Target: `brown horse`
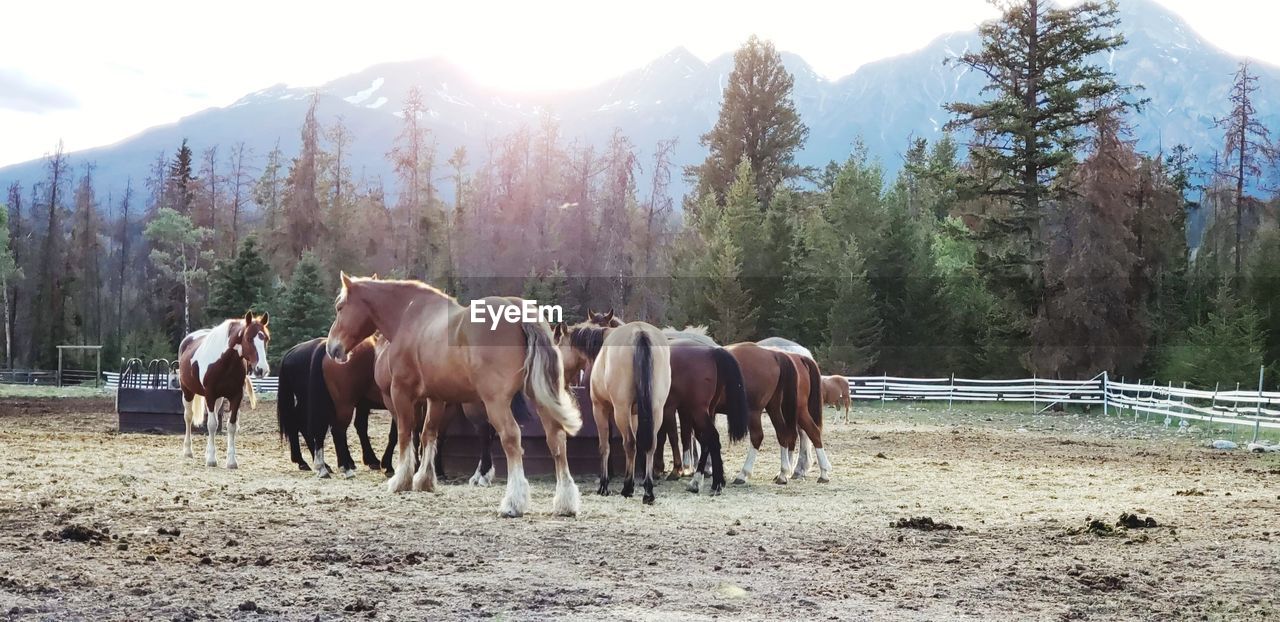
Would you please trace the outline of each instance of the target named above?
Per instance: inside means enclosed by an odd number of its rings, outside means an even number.
[[[636,451],[645,453],[644,504],[652,504],[655,500],[653,482],[653,456],[671,384],[670,348],[660,330],[644,322],[631,322],[616,328],[598,326],[585,322],[572,327],[557,326],[556,336],[566,371],[575,372],[591,365],[590,388],[593,414],[599,435],[598,442],[601,466],[598,494],[609,495],[610,420],[621,435],[625,454],[622,496],[631,497],[634,491]]]
[[[508,466],[507,491],[500,505],[501,516],[519,517],[529,510],[529,488],[522,468],[523,457],[520,434],[512,409],[529,409],[523,393],[531,395],[543,425],[556,468],[557,484],[552,511],[564,515],[575,515],[579,509],[579,495],[569,470],[565,449],[567,435],[579,431],[582,419],[573,399],[566,392],[560,356],[545,324],[509,320],[510,308],[523,309],[520,298],[491,297],[473,301],[469,310],[448,295],[421,282],[353,278],[341,273],[342,287],[335,303],[336,317],[329,332],[327,350],[330,356],[342,363],[355,345],[377,331],[389,340],[386,352],[391,371],[390,405],[398,425],[398,463],[387,487],[392,492],[414,489],[432,491],[436,485],[433,463],[440,423],[448,403],[482,402],[504,448]],[[422,435],[423,461],[412,476],[418,458],[410,448],[414,411],[421,402],[428,406]]]
[[[793,363],[797,371],[797,411],[796,422],[802,434],[798,434],[799,448],[795,444],[791,448],[791,457],[796,462],[791,479],[803,479],[807,474],[808,463],[807,456],[807,445],[802,442],[806,439],[811,441],[816,451],[820,470],[818,483],[828,483],[831,469],[822,441],[822,397],[821,375],[817,364],[812,358],[793,352],[783,352]]]
[[[183,457],[192,457],[192,437],[193,425],[205,424],[207,428],[206,466],[217,467],[215,437],[221,422],[223,400],[230,410],[227,426],[227,469],[237,469],[235,441],[238,424],[238,413],[247,387],[253,402],[253,389],[248,374],[251,369],[254,376],[260,378],[268,374],[267,349],[270,338],[267,313],[257,317],[248,311],[243,319],[229,319],[212,328],[194,332],[184,338],[179,349],[179,378],[184,404],[185,433],[182,453]]]
[[[765,348],[750,342],[742,342],[725,347],[736,360],[741,370],[746,391],[749,417],[748,425],[751,442],[744,465],[734,480],[734,484],[745,484],[752,472],[756,458],[764,436],[761,422],[762,412],[767,412],[773,425],[780,448],[781,467],[773,482],[786,485],[791,465],[790,452],[795,445],[797,430],[797,367],[786,354]]]
[[[834,406],[838,409],[843,408],[846,424],[849,420],[851,407],[851,398],[848,379],[840,375],[822,376],[822,393],[824,406],[828,405]]]

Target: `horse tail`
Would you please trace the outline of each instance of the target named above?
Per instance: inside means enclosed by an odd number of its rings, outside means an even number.
[[[636,437],[636,446],[639,452],[647,452],[652,448],[654,440],[654,412],[652,395],[653,369],[652,345],[648,334],[642,331],[636,337],[633,353],[632,377],[634,385],[634,398],[638,421]]]
[[[257,409],[257,401],[256,392],[250,376],[247,373],[244,380],[245,386],[245,392],[248,396],[250,401],[250,409]]]
[[[296,434],[296,428],[294,423],[296,415],[296,403],[294,397],[291,377],[286,371],[284,362],[282,361],[278,379],[276,407],[277,415],[278,432],[282,442],[289,435]]]
[[[823,409],[822,392],[822,380],[819,368],[814,360],[808,357],[800,357],[808,371],[809,381],[809,385],[808,408],[810,416],[816,425],[820,428],[822,424]]]
[[[713,354],[716,364],[720,384],[724,391],[729,434],[732,443],[744,439],[748,432],[748,408],[744,382],[740,366],[730,352],[722,348],[714,348]]]
[[[797,430],[797,404],[798,390],[797,373],[790,357],[780,352],[774,352],[774,357],[780,369],[779,378],[779,386],[782,391],[781,409],[784,422],[787,429],[793,431]]]
[[[305,414],[307,438],[312,440],[318,448],[323,440],[326,433],[336,418],[336,407],[328,390],[323,373],[323,364],[327,355],[324,346],[315,348],[309,357],[310,361],[306,376],[307,410]]]
[[[193,397],[191,405],[192,411],[192,420],[194,426],[205,425],[206,415],[205,397],[197,392]]]
[[[525,369],[525,388],[531,395],[536,404],[550,414],[570,436],[575,435],[582,427],[581,414],[574,399],[566,392],[563,367],[559,351],[552,341],[548,330],[541,324],[521,323],[526,342]]]

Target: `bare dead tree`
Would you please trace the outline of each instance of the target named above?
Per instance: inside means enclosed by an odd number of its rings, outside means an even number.
[[[1258,90],[1257,76],[1249,72],[1249,61],[1241,61],[1234,78],[1229,97],[1232,104],[1230,115],[1215,120],[1215,127],[1225,130],[1224,160],[1232,161],[1233,167],[1224,174],[1235,183],[1235,229],[1234,274],[1237,285],[1241,276],[1243,228],[1243,208],[1245,184],[1248,178],[1261,178],[1264,165],[1275,163],[1280,153],[1272,143],[1267,128],[1259,121],[1253,102],[1253,93]]]

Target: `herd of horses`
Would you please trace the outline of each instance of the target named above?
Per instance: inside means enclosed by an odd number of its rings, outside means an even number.
[[[520,298],[494,296],[475,301],[495,323],[475,323],[469,310],[446,293],[419,281],[351,277],[343,273],[330,333],[295,346],[280,361],[277,415],[280,432],[297,467],[326,477],[334,472],[325,459],[325,436],[332,435],[338,470],[350,477],[357,467],[347,445],[346,431],[354,420],[365,466],[386,471],[388,491],[435,491],[441,471],[439,441],[445,426],[461,416],[473,425],[481,442],[480,460],[469,483],[487,487],[496,477],[491,444],[498,440],[507,461],[506,491],[498,510],[503,517],[522,516],[531,506],[518,419],[537,417],[544,432],[557,479],[551,510],[558,515],[577,515],[581,500],[568,465],[566,441],[582,427],[582,415],[567,389],[571,380],[584,380],[599,437],[600,473],[596,493],[611,494],[610,429],[617,430],[625,456],[621,496],[634,496],[639,459],[644,504],[654,502],[655,458],[659,463],[664,442],[673,449],[669,480],[691,474],[688,491],[700,492],[708,475],[713,496],[727,485],[715,415],[725,415],[730,442],[750,438],[746,459],[733,483],[745,483],[751,476],[764,438],[763,415],[767,413],[779,446],[778,485],[808,475],[810,444],[816,457],[819,483],[829,482],[832,467],[822,441],[824,404],[843,408],[847,420],[851,401],[846,378],[822,375],[811,352],[781,337],[721,346],[701,327],[660,329],[642,321],[627,322],[612,313],[591,313],[575,326],[513,320],[502,310],[524,303]],[[267,375],[268,316],[249,314],[188,335],[179,349],[179,375],[187,422],[182,454],[190,458],[193,425],[207,424],[206,465],[217,466],[215,440],[219,429],[226,429],[227,468],[236,468],[235,440],[239,409],[246,394],[253,401],[251,377]],[[375,409],[389,410],[393,420],[385,451],[379,457],[368,435],[368,414]],[[312,461],[309,466],[302,450],[304,443]]]

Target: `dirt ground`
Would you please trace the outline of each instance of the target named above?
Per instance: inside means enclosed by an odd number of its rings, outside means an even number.
[[[1280,616],[1280,458],[1236,452],[1222,453],[1117,417],[1103,426],[1081,424],[1101,417],[1026,416],[971,406],[953,413],[899,406],[859,408],[853,425],[829,419],[825,438],[834,466],[833,482],[769,483],[777,465],[777,448],[767,440],[752,483],[716,497],[692,495],[665,481],[652,508],[634,499],[596,497],[590,473],[576,473],[583,496],[583,513],[571,519],[550,516],[551,482],[534,482],[532,515],[514,521],[496,516],[503,486],[480,489],[452,482],[439,493],[387,494],[380,474],[363,469],[354,480],[323,480],[293,469],[274,431],[273,403],[243,417],[238,471],[205,468],[200,460],[179,459],[180,437],[118,433],[109,400],[4,398],[0,407],[0,614],[15,619],[366,619],[393,620],[490,618],[514,620],[895,619],[915,620],[1142,619],[1272,619]],[[742,464],[743,446],[731,446],[725,463],[733,470]],[[1140,516],[1132,529],[1113,526],[1126,511]],[[376,435],[384,434],[387,417],[375,414]]]

